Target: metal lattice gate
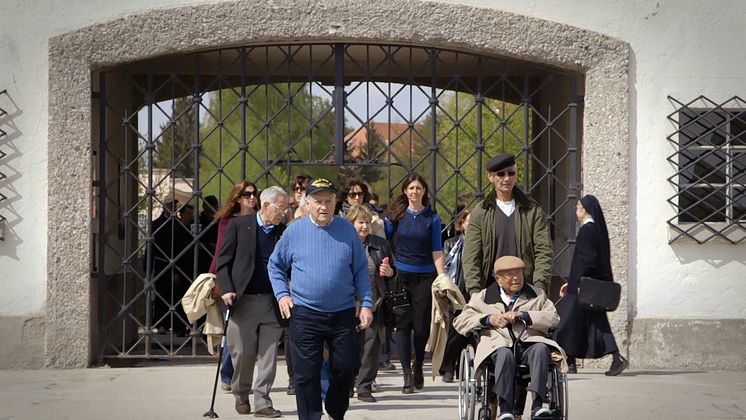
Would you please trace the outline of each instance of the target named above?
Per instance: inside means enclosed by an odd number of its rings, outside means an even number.
[[[215,249],[206,238],[217,223],[197,217],[209,194],[223,201],[237,180],[254,180],[260,188],[275,184],[288,188],[290,179],[297,171],[344,181],[362,177],[385,203],[400,191],[402,179],[412,170],[427,178],[438,214],[447,222],[458,205],[473,206],[489,187],[483,164],[495,154],[506,150],[518,155],[519,185],[541,204],[547,215],[554,244],[556,277],[566,275],[575,235],[574,207],[579,184],[579,152],[582,112],[582,76],[523,62],[426,47],[348,44],[254,45],[157,59],[99,72],[94,90],[98,144],[94,148],[93,287],[99,297],[94,306],[97,353],[104,357],[195,357],[207,354],[200,323],[190,326],[180,308],[180,297],[197,274],[206,271]]]

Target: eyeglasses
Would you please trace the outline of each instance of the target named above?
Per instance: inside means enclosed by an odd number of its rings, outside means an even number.
[[[516,171],[498,171],[500,172],[495,172],[495,175],[498,177],[502,178],[506,176],[506,175],[512,177],[516,175]]]
[[[241,194],[241,196],[245,198],[256,197],[256,191],[243,191]]]
[[[295,192],[300,192],[305,191],[305,188],[301,186],[296,186],[291,189]]]
[[[273,203],[268,203],[282,213],[283,213],[288,209],[279,206]]]
[[[362,192],[348,192],[347,196],[351,197],[352,198],[356,198],[361,197],[365,194]]]

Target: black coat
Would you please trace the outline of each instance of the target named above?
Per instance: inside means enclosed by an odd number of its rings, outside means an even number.
[[[367,249],[368,251],[368,255],[372,261],[375,267],[379,267],[385,257],[389,258],[389,264],[394,271],[394,276],[390,279],[385,278],[379,280],[378,277],[369,279],[371,280],[372,297],[374,304],[374,310],[377,310],[384,295],[390,281],[392,279],[396,276],[396,270],[394,266],[394,259],[392,250],[387,240],[375,235],[371,234],[367,237],[368,243]]]
[[[257,247],[257,232],[258,226],[256,213],[251,215],[235,217],[230,220],[225,232],[218,255],[216,272],[221,293],[235,292],[238,300],[242,297],[252,277],[255,266]],[[281,224],[274,228],[272,232],[275,245],[286,227]]]
[[[578,305],[577,294],[577,289],[580,278],[586,276],[601,280],[613,281],[613,277],[608,253],[603,252],[605,239],[608,244],[608,238],[602,238],[601,230],[593,223],[587,223],[580,228],[577,237],[568,282],[567,295],[557,305],[560,318],[560,323],[557,330],[556,340],[563,348],[568,356],[582,358],[597,358],[618,351],[609,323],[606,312],[594,311],[588,311]]]

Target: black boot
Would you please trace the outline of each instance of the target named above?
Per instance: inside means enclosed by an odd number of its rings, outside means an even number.
[[[574,357],[569,357],[567,358],[568,368],[568,373],[574,374],[577,373],[577,369],[576,360]]]
[[[412,376],[412,372],[410,368],[403,368],[404,386],[403,384],[402,393],[405,394],[410,394],[414,392]]]
[[[617,376],[629,366],[629,362],[618,352],[613,354],[613,360],[611,365],[609,371],[605,372],[605,376]]]
[[[413,370],[413,385],[416,390],[422,390],[424,387],[424,383],[423,368],[422,363],[415,363]]]

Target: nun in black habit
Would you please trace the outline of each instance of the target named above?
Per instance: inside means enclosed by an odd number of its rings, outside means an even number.
[[[605,374],[609,376],[616,376],[628,367],[628,361],[620,354],[608,320],[606,312],[586,310],[579,305],[577,295],[578,285],[581,277],[591,277],[598,280],[613,281],[610,259],[609,236],[603,213],[597,198],[591,195],[586,195],[577,204],[576,215],[581,226],[577,236],[568,282],[559,292],[564,301],[557,306],[561,320],[556,333],[556,339],[566,352],[571,372],[576,372],[575,358],[598,358],[612,353],[613,359],[610,369]]]

